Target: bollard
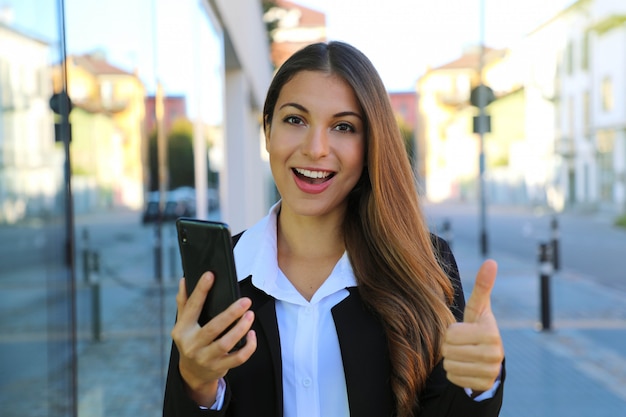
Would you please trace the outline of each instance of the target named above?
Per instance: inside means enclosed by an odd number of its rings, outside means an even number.
[[[155,225],[154,234],[154,244],[153,248],[154,252],[154,264],[155,278],[159,283],[162,282],[163,269],[162,260],[163,256],[161,224],[158,220]]]
[[[443,235],[444,241],[445,239],[448,244],[450,248],[452,248],[452,244],[453,236],[451,228],[451,223],[449,219],[445,219],[442,226]]]
[[[552,237],[551,241],[552,249],[552,255],[553,267],[556,272],[560,269],[559,245],[559,230],[558,221],[555,214],[551,221],[551,229]]]
[[[99,277],[100,263],[99,254],[95,250],[92,254],[92,265],[94,274],[92,274],[91,284],[92,312],[92,334],[93,340],[98,342],[101,341],[101,325],[100,286]]]
[[[85,228],[82,235],[84,243],[82,252],[83,268],[84,280],[85,284],[89,284],[90,278],[89,279],[90,267],[90,262],[89,239],[89,233],[87,228]]]
[[[550,279],[552,271],[552,264],[549,244],[544,243],[539,244],[539,261],[540,283],[540,304],[541,326],[541,331],[551,331],[551,314]]]

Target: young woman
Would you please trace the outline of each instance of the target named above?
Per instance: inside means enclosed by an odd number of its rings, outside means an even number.
[[[263,111],[264,129],[272,173],[281,198],[266,217],[236,238],[235,257],[243,298],[201,328],[196,321],[214,277],[208,271],[188,298],[182,279],[177,297],[178,317],[172,332],[173,344],[165,395],[164,417],[201,415],[302,417],[377,416],[498,416],[501,405],[504,376],[502,341],[488,301],[497,270],[494,261],[486,261],[477,276],[475,288],[466,306],[455,260],[446,242],[430,234],[421,212],[411,167],[382,81],[370,61],[355,47],[339,42],[313,44],[294,54],[278,71],[270,86]],[[230,351],[242,336],[248,341],[241,350]],[[238,322],[227,334],[219,336],[232,322]]]

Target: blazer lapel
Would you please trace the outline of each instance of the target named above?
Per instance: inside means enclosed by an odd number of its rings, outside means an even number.
[[[251,275],[240,282],[241,295],[251,298],[252,302],[252,309],[255,313],[255,321],[252,327],[257,332],[257,350],[250,359],[251,365],[262,367],[264,366],[256,361],[269,356],[271,359],[271,366],[274,376],[273,381],[275,396],[274,400],[279,416],[283,416],[282,363],[277,319],[275,309],[275,302],[274,298],[253,286],[251,282]]]
[[[350,411],[351,416],[365,417],[370,416],[374,417],[389,416],[393,415],[394,409],[394,401],[389,379],[391,369],[389,359],[387,341],[381,324],[367,308],[363,303],[356,287],[351,287],[349,296],[333,308],[332,312],[338,336],[344,367]]]

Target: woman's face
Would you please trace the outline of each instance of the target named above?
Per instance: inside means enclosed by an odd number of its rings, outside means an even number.
[[[347,202],[347,196],[357,183],[364,168],[365,142],[363,113],[350,85],[338,76],[316,71],[301,71],[283,86],[275,106],[271,124],[266,129],[266,148],[269,153],[272,173],[282,199],[282,210],[288,210],[297,215],[310,216],[343,215]]]

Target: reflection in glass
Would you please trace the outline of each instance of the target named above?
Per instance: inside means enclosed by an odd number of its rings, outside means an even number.
[[[221,143],[224,70],[221,31],[203,3],[192,0],[109,0],[4,0],[0,7],[0,239],[0,396],[2,415],[45,416],[160,416],[171,323],[175,316],[174,296],[181,273],[172,225],[164,222],[159,240],[155,241],[154,223],[141,224],[142,215],[151,195],[150,138],[155,127],[154,100],[157,84],[163,85],[164,103],[179,103],[164,108],[164,138],[172,143],[181,138],[175,126],[184,126],[183,149],[191,149],[191,175],[176,176],[185,153],[170,158],[168,178],[178,178],[169,194],[190,208],[207,210],[210,216],[219,217],[217,190]],[[65,89],[71,101],[70,182],[66,181],[64,144],[55,128],[61,120],[52,97]],[[59,9],[64,6],[67,57],[63,56]],[[66,207],[65,194],[71,190],[73,207]]]

